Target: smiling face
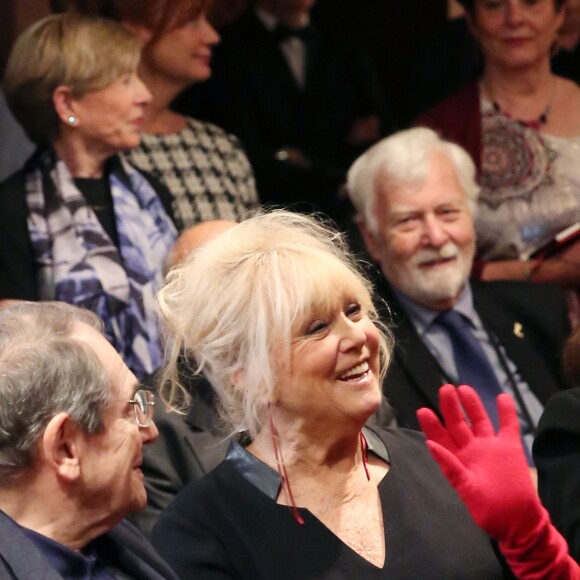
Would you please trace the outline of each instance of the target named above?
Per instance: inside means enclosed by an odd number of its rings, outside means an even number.
[[[375,235],[366,234],[367,244],[372,256],[380,265],[386,277],[394,287],[417,302],[435,310],[444,310],[453,306],[469,275],[475,250],[475,237],[472,217],[468,203],[453,166],[449,160],[440,153],[436,153],[430,158],[428,175],[421,187],[401,186],[386,191],[379,188],[377,198],[377,209],[379,216],[379,232]]]
[[[82,478],[90,504],[106,511],[105,518],[121,519],[131,512],[137,511],[145,507],[147,499],[143,476],[140,467],[142,460],[142,445],[153,442],[159,435],[154,423],[145,428],[140,428],[136,423],[133,408],[128,402],[139,387],[137,379],[126,366],[111,345],[96,331],[85,325],[79,324],[81,330],[77,337],[84,341],[94,350],[106,371],[110,381],[111,401],[104,413],[104,430],[100,433],[86,436],[86,443],[81,465]]]
[[[472,29],[484,52],[486,63],[512,68],[526,67],[549,58],[557,33],[563,22],[564,9],[557,10],[554,0],[475,0],[472,22]]]
[[[207,20],[205,14],[202,13],[196,17],[174,27],[170,27],[157,38],[146,44],[143,49],[141,66],[145,78],[157,77],[184,87],[192,83],[207,80],[211,75],[211,63],[212,47],[219,42],[219,35]]]
[[[341,292],[340,284],[337,280],[335,303],[315,305],[305,318],[296,324],[293,332],[289,360],[278,370],[277,407],[293,418],[306,421],[350,421],[362,425],[381,403],[379,348],[380,342],[379,331],[367,314],[368,297],[348,291]]]
[[[77,118],[76,129],[83,139],[89,151],[98,151],[106,155],[111,155],[138,146],[140,142],[145,107],[151,99],[150,93],[135,72],[124,75],[103,89],[92,91],[79,98],[72,100],[71,111]]]

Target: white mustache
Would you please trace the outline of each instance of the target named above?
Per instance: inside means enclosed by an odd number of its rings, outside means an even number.
[[[448,241],[445,245],[438,249],[432,248],[425,248],[418,251],[413,258],[413,265],[419,266],[425,263],[430,263],[435,261],[454,258],[459,255],[459,250],[456,244],[450,241]]]

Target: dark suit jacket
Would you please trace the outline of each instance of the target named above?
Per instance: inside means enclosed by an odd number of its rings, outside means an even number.
[[[538,426],[538,431],[533,447],[533,455],[538,471],[539,495],[553,522],[568,542],[570,554],[580,563],[580,387],[554,395],[548,404]]]
[[[140,580],[177,580],[177,576],[140,533],[130,523],[122,522],[99,538],[99,542],[106,542],[107,553],[111,555],[111,560],[133,578]],[[42,554],[14,522],[7,515],[0,511],[0,579],[5,580],[62,580],[62,576],[49,566]]]
[[[560,370],[561,349],[569,331],[569,326],[564,297],[560,289],[554,286],[521,282],[471,282],[474,305],[488,333],[496,338],[541,403],[545,405],[551,396],[567,386]],[[377,292],[388,302],[390,313],[386,313],[385,320],[391,319],[396,342],[394,355],[383,386],[384,394],[395,411],[399,426],[419,429],[415,411],[424,406],[438,410],[438,388],[447,381],[437,362],[417,333],[410,319],[395,298],[388,284],[382,279]]]
[[[176,107],[192,116],[209,120],[237,135],[244,146],[254,169],[261,202],[282,204],[301,203],[300,209],[316,208],[334,214],[337,210],[336,191],[352,161],[369,144],[353,147],[346,144],[346,137],[355,118],[377,115],[382,119],[385,132],[393,129],[370,59],[343,36],[338,38],[314,25],[307,43],[306,83],[303,89],[298,86],[274,37],[251,10],[229,28],[223,31],[221,44],[215,49],[212,79],[207,83],[193,88],[178,100]],[[276,151],[286,147],[299,148],[311,162],[311,167],[299,168],[273,158]]]
[[[220,429],[220,423],[216,414],[211,385],[204,378],[196,377],[190,388],[192,393],[192,403],[186,415],[166,411],[162,401],[155,406],[154,420],[159,432],[159,438],[151,444],[143,447],[143,462],[141,468],[144,474],[147,493],[147,506],[139,512],[130,515],[128,519],[148,538],[160,513],[187,484],[200,478],[219,464],[225,457],[230,440]]]

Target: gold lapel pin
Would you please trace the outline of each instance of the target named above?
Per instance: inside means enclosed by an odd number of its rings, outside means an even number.
[[[513,328],[513,332],[516,337],[520,338],[524,338],[523,325],[519,322],[515,322]]]

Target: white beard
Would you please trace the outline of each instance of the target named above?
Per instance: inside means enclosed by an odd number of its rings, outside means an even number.
[[[474,244],[462,250],[454,243],[450,241],[439,249],[421,249],[405,265],[385,264],[385,273],[395,288],[420,304],[426,304],[453,299],[459,294],[470,274],[474,252]],[[420,266],[439,259],[448,259],[455,258],[447,264],[431,269]]]

